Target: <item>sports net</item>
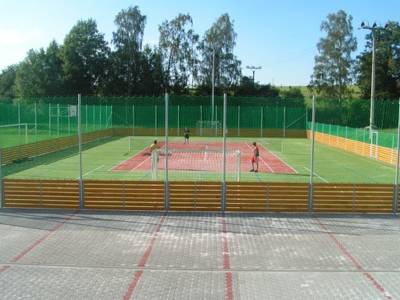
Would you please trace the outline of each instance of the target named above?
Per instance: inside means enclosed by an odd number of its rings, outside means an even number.
[[[205,144],[203,145],[197,145],[189,147],[172,147],[167,150],[165,146],[151,153],[151,163],[152,179],[157,180],[159,176],[158,177],[159,170],[165,170],[167,156],[168,158],[168,170],[175,172],[194,172],[194,174],[186,174],[189,176],[196,176],[202,178],[201,174],[206,173],[222,173],[224,169],[224,150],[220,147],[215,147]],[[226,149],[225,154],[226,168],[226,172],[237,181],[240,181],[241,165],[241,151],[238,149]]]

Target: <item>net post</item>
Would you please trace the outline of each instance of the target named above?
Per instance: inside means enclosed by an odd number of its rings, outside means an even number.
[[[5,205],[4,193],[3,180],[2,162],[2,147],[0,144],[0,208],[3,208]]]
[[[312,135],[310,159],[310,174],[309,179],[308,204],[308,211],[312,213],[314,206],[314,175],[315,145],[315,95],[313,95],[312,100],[312,120],[311,127]]]
[[[165,196],[164,203],[164,207],[167,211],[169,208],[169,172],[168,167],[169,149],[168,151],[169,145],[169,135],[168,130],[169,116],[168,112],[169,106],[169,96],[167,92],[165,95],[165,154],[165,171],[164,192],[164,198]]]
[[[397,214],[399,205],[399,173],[400,153],[400,97],[399,100],[399,104],[398,119],[397,138],[397,151],[396,168],[395,179],[394,194],[392,208],[394,214]]]
[[[227,130],[226,126],[227,106],[227,95],[228,94],[224,93],[223,100],[223,166],[222,195],[222,201],[221,205],[222,211],[225,211],[226,207],[226,136]]]
[[[79,166],[79,203],[80,209],[84,209],[84,189],[83,176],[82,155],[82,146],[81,125],[81,94],[78,94],[78,106],[77,110],[78,132],[78,136]]]

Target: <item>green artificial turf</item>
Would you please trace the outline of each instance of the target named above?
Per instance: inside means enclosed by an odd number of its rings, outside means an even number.
[[[315,152],[315,182],[340,183],[386,183],[390,184],[394,182],[395,172],[394,167],[383,163],[324,145],[316,143]],[[111,169],[120,163],[130,158],[150,145],[155,137],[134,137],[133,146],[130,152],[128,146],[128,137],[113,138],[92,143],[84,146],[83,156],[83,179],[130,180],[151,180],[151,171],[112,171]],[[309,182],[310,169],[310,141],[306,139],[260,138],[228,138],[228,142],[251,142],[255,140],[296,170],[297,174],[255,173],[241,172],[241,181]],[[27,161],[16,163],[3,167],[3,175],[8,178],[37,179],[77,179],[79,175],[79,162],[78,147],[73,147],[63,151],[34,158]],[[222,172],[174,171],[172,169],[169,173],[169,180],[222,181]],[[222,141],[222,138],[191,138],[192,141]],[[236,181],[236,174],[227,174],[227,181]],[[158,179],[163,180],[165,174],[161,169],[158,173]],[[171,137],[169,141],[178,141],[182,142],[182,138]],[[157,138],[162,141],[163,137]]]

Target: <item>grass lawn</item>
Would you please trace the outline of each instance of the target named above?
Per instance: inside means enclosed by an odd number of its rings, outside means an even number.
[[[390,184],[394,182],[395,172],[394,167],[389,165],[317,143],[315,151],[315,182],[344,183],[386,183]],[[134,180],[151,180],[151,170],[112,171],[114,167],[129,159],[150,145],[155,137],[136,137],[133,142],[133,146],[130,152],[128,146],[128,137],[103,140],[85,145],[83,153],[83,175],[85,179]],[[297,173],[291,174],[241,172],[241,181],[274,181],[297,182],[308,182],[310,171],[310,141],[306,139],[258,138],[228,138],[228,142],[244,142],[249,143],[254,140],[261,144],[268,150],[294,169]],[[39,179],[77,179],[79,175],[79,159],[77,146],[63,151],[35,158],[25,162],[17,163],[3,167],[3,174],[8,178]],[[171,170],[169,174],[169,180],[221,181],[223,172],[191,171],[177,171]],[[192,138],[191,141],[222,141],[222,139],[208,138]],[[228,172],[227,180],[236,181],[236,175]],[[164,171],[158,170],[158,179],[163,181]],[[171,137],[169,141],[182,142],[182,138]],[[248,169],[252,168],[250,162],[248,162]],[[163,137],[157,139],[162,142]]]

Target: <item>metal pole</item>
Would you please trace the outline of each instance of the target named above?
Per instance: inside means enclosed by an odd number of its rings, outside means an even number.
[[[313,210],[313,198],[314,186],[313,188],[314,181],[313,183],[314,171],[314,162],[315,156],[314,158],[315,150],[315,97],[313,94],[312,101],[312,121],[311,128],[312,132],[311,151],[310,163],[311,165],[310,169],[309,186],[308,210],[311,211]]]
[[[180,107],[178,104],[177,109],[177,121],[178,137],[180,134]]]
[[[168,117],[169,100],[169,96],[167,92],[165,95],[165,180],[164,185],[165,189],[164,193],[165,197],[165,201],[164,205],[165,209],[169,209],[169,191],[168,162],[169,145],[168,136],[168,123],[169,115]]]
[[[101,130],[102,126],[102,107],[100,103],[99,107],[99,111],[100,109],[99,114],[99,120],[100,126],[99,126]]]
[[[82,147],[81,126],[81,94],[78,94],[78,108],[77,112],[78,124],[78,136],[79,166],[79,198],[80,208],[83,209],[84,207],[84,196],[83,175],[82,154]]]
[[[286,106],[284,106],[283,109],[283,137],[286,137]]]
[[[20,108],[20,104],[19,101],[17,105],[18,111],[18,134],[20,137],[21,132],[20,134],[21,128],[20,129],[21,120],[21,113]]]
[[[132,136],[134,136],[135,128],[135,105],[132,105]]]
[[[227,104],[227,97],[226,93],[224,93],[223,102],[223,172],[222,193],[222,203],[221,207],[223,211],[225,211],[226,205],[226,133],[227,127],[226,129]]]
[[[88,106],[89,105],[85,104],[85,131],[87,131],[88,125]]]
[[[34,106],[34,113],[35,117],[34,115],[35,119],[34,121],[35,123],[35,137],[37,140],[37,104],[35,101]]]
[[[400,98],[399,100],[399,104],[398,121],[397,140],[397,152],[396,169],[395,186],[394,190],[395,194],[393,198],[394,199],[393,204],[393,213],[397,213],[398,208],[399,196],[399,173],[400,153]]]
[[[372,63],[371,82],[371,94],[370,113],[370,134],[372,140],[372,131],[374,127],[374,115],[375,87],[375,34],[374,29],[371,30],[372,38]]]
[[[200,105],[200,131],[199,129],[200,136],[203,136],[203,112],[202,105]]]
[[[59,136],[60,126],[60,108],[58,103],[57,105],[57,136]]]
[[[212,109],[211,114],[211,121],[214,121],[214,109],[215,101],[214,97],[215,91],[215,49],[213,46],[212,59],[212,76],[211,81],[212,79],[212,89],[211,106]]]
[[[155,136],[157,136],[157,106],[156,104],[154,110],[155,114],[155,118],[154,116],[155,122]]]
[[[260,121],[260,135],[262,138],[263,134],[263,106],[261,106],[261,112],[260,116],[261,114]]]
[[[51,103],[49,103],[49,127],[48,125],[49,131],[49,137],[51,134]]]
[[[112,129],[113,126],[113,105],[110,105],[110,123]]]
[[[240,136],[240,105],[238,105],[238,123],[237,127],[238,125],[237,134],[239,138]]]
[[[68,117],[68,135],[70,135],[70,112],[69,114],[70,105],[66,106],[68,107],[67,111]]]

